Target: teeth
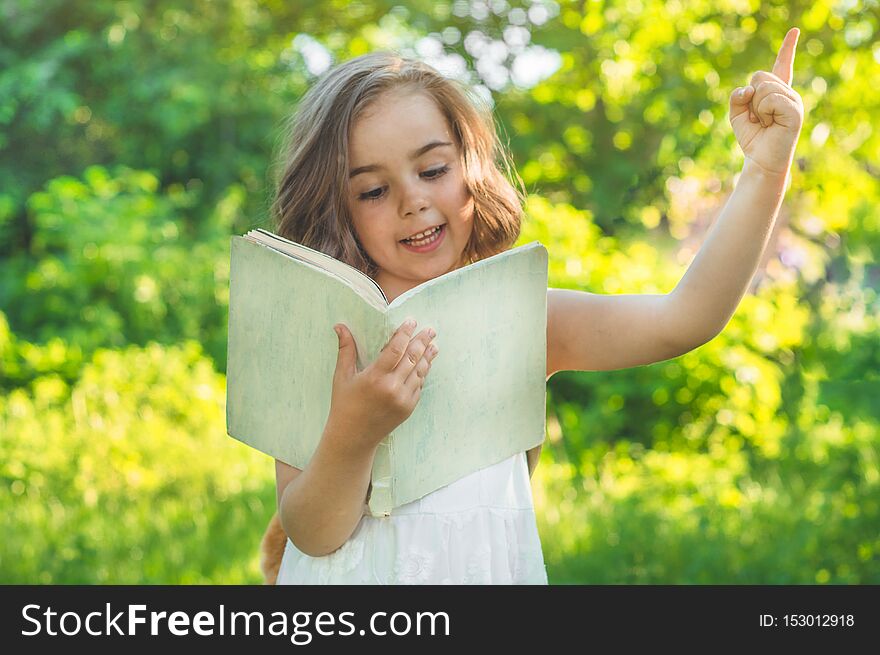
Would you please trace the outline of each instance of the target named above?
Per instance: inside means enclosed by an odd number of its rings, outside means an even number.
[[[419,233],[408,238],[403,240],[407,242],[412,242],[420,239],[434,234],[439,231],[440,227],[441,226]]]
[[[421,234],[428,234],[428,237],[421,239],[408,238],[403,240],[403,242],[409,245],[419,247],[426,245],[435,241],[439,238],[439,232],[442,225],[436,228]]]
[[[405,240],[415,240],[423,237],[434,232],[438,228],[432,228],[431,230],[427,230],[411,236]]]

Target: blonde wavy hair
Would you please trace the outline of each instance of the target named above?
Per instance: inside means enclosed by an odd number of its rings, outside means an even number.
[[[373,278],[378,268],[358,240],[346,202],[350,192],[348,143],[352,126],[371,104],[386,92],[399,90],[421,92],[432,98],[448,122],[459,147],[465,183],[474,201],[473,230],[462,256],[462,264],[471,263],[508,249],[519,237],[525,194],[522,180],[516,172],[508,151],[499,140],[492,111],[470,87],[445,77],[427,63],[387,51],[378,51],[347,60],[329,70],[309,88],[290,119],[276,165],[275,194],[270,208],[276,234],[339,259]]]

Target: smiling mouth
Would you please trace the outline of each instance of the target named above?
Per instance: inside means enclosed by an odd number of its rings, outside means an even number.
[[[439,225],[427,230],[417,233],[418,238],[410,237],[405,239],[401,239],[400,242],[416,246],[423,245],[431,241],[439,232],[443,225]]]

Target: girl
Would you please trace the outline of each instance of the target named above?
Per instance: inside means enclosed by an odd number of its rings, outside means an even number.
[[[510,168],[508,156],[499,144],[490,112],[479,108],[468,90],[424,64],[381,51],[352,59],[331,70],[305,94],[294,118],[273,208],[277,234],[337,257],[373,277],[390,301],[414,286],[512,246],[519,233],[524,195],[509,183],[497,164]],[[437,351],[431,327],[401,324],[375,361],[357,372],[355,345],[346,325],[335,326],[339,347],[328,419],[318,447],[304,471],[276,461],[278,510],[263,540],[263,566],[268,582],[288,583],[547,583],[529,484],[540,447],[485,468],[377,519],[365,514],[373,456],[380,441],[413,412]],[[664,295],[599,295],[571,290],[548,289],[547,378],[558,370],[609,370],[648,364],[682,355],[715,337],[729,320],[754,274],[781,202],[803,117],[802,99],[790,86],[798,29],[788,32],[771,73],[760,71],[730,97],[730,122],[746,158],[740,180],[686,274],[672,292]]]

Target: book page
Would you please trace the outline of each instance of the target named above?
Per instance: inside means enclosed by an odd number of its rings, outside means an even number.
[[[438,332],[434,341],[439,348],[414,413],[394,432],[390,440],[392,465],[394,506],[409,502],[472,472],[542,443],[545,435],[546,399],[546,337],[547,251],[539,242],[533,242],[429,281],[393,300],[387,311],[386,335],[410,315],[418,320],[417,330],[430,326]]]
[[[273,248],[290,256],[295,257],[331,272],[349,283],[365,297],[370,299],[376,307],[383,308],[387,305],[387,300],[381,288],[376,282],[355,268],[326,254],[262,229],[248,231],[244,237]]]
[[[384,315],[333,274],[242,237],[232,237],[231,254],[227,381],[227,431],[229,435],[301,470],[306,465],[319,441],[328,417],[334,372],[338,353],[338,339],[332,328],[337,322],[346,324],[356,340],[359,370],[382,345]]]

